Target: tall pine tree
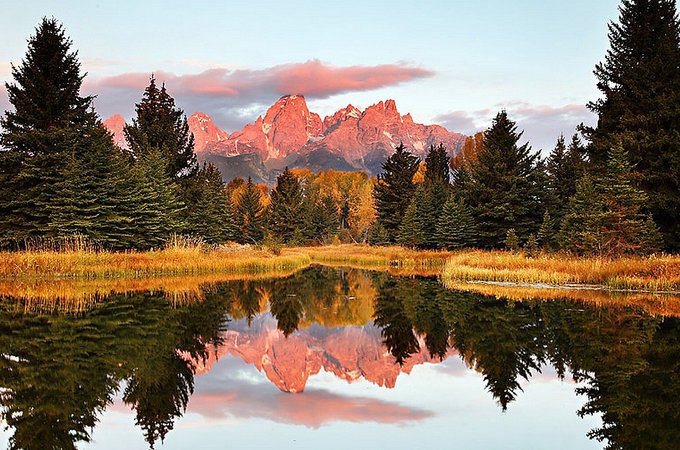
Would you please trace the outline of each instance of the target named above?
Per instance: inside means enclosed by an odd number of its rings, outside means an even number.
[[[240,233],[239,242],[249,244],[253,244],[261,242],[264,238],[264,208],[262,202],[262,194],[258,186],[253,183],[251,178],[249,177],[244,189],[235,199],[236,223]]]
[[[71,51],[72,41],[66,37],[63,27],[53,18],[44,18],[29,41],[27,53],[20,66],[11,68],[15,83],[6,83],[9,99],[15,111],[6,111],[0,121],[3,130],[0,136],[0,244],[6,246],[35,236],[58,237],[74,233],[84,233],[100,242],[109,243],[107,235],[116,234],[126,220],[116,211],[123,201],[117,180],[126,166],[120,162],[122,158],[92,107],[93,97],[82,97],[79,93],[83,79],[76,51]]]
[[[470,162],[470,171],[466,180],[458,181],[456,191],[471,208],[479,229],[479,238],[477,242],[480,246],[488,248],[503,248],[508,229],[514,229],[519,239],[524,241],[539,228],[544,210],[541,200],[544,194],[543,177],[537,159],[537,154],[531,154],[528,143],[518,146],[522,133],[517,133],[515,123],[508,118],[506,111],[501,111],[494,119],[492,125],[485,133],[482,147],[475,160]]]
[[[677,15],[675,0],[622,0],[619,21],[609,25],[610,47],[603,62],[598,64],[594,71],[602,97],[587,106],[599,116],[597,128],[585,130],[590,138],[589,157],[599,174],[606,172],[607,152],[620,142],[628,151],[636,184],[649,196],[649,209],[662,230],[667,248],[675,250],[680,249],[680,106],[680,26]]]
[[[155,77],[152,75],[141,100],[136,106],[136,116],[133,120],[131,125],[127,125],[124,129],[125,138],[131,151],[138,157],[153,150],[160,151],[168,161],[168,175],[176,179],[187,178],[198,170],[194,148],[194,136],[189,130],[187,119],[182,109],[176,107],[174,100],[168,93],[164,84],[159,89],[156,84]]]
[[[399,227],[407,209],[412,200],[416,187],[412,179],[419,167],[419,159],[405,148],[402,142],[396,149],[394,153],[382,164],[382,172],[378,176],[378,181],[373,191],[378,223],[387,231],[391,241],[395,240]]]
[[[278,176],[276,185],[272,191],[270,197],[271,202],[268,209],[268,228],[272,235],[285,243],[295,242],[299,243],[306,231],[307,225],[307,219],[305,197],[301,183],[297,176],[286,167],[284,171]]]
[[[187,227],[185,234],[201,237],[206,242],[210,244],[221,244],[231,241],[236,241],[238,237],[238,230],[236,226],[235,217],[231,200],[223,183],[220,171],[211,163],[205,163],[194,176],[185,193],[187,212]]]

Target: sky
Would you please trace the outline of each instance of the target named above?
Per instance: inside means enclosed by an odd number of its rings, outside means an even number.
[[[1,0],[3,13],[0,17],[0,110],[11,109],[4,84],[13,82],[11,67],[20,65],[26,53],[28,40],[43,17],[54,17],[63,25],[86,75],[81,94],[96,95],[95,108],[103,120],[117,113],[130,120],[152,73],[161,82],[188,116],[199,111],[209,114],[220,128],[231,133],[256,120],[283,94],[304,94],[310,109],[324,117],[350,104],[362,109],[386,99],[394,99],[400,114],[410,113],[416,123],[444,125],[449,130],[470,135],[488,128],[496,114],[504,108],[523,134],[520,143],[528,142],[534,150],[551,151],[561,133],[569,139],[579,123],[594,125],[597,119],[585,106],[600,97],[593,71],[609,49],[608,24],[618,19],[619,0],[424,0],[266,1],[204,1],[118,0],[114,1],[36,0],[25,2]]]

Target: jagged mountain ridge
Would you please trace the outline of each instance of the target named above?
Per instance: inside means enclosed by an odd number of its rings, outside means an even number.
[[[323,119],[316,113],[309,111],[304,97],[300,95],[288,95],[281,98],[254,122],[230,134],[218,128],[207,114],[197,112],[188,118],[189,127],[195,138],[195,148],[199,161],[211,161],[221,170],[224,180],[228,181],[236,177],[252,177],[254,181],[274,184],[276,177],[286,165],[292,168],[307,168],[315,172],[331,169],[345,171],[362,171],[372,174],[380,173],[382,164],[400,143],[424,160],[430,146],[443,143],[451,156],[456,154],[466,139],[465,135],[449,131],[439,125],[424,125],[415,123],[409,114],[401,115],[398,111],[394,100],[381,101],[362,111],[350,105]],[[113,132],[118,131],[108,127]]]
[[[287,338],[277,327],[276,320],[269,313],[255,317],[251,326],[247,326],[244,320],[233,322],[223,336],[223,343],[218,347],[209,347],[209,358],[195,362],[197,376],[209,372],[216,361],[229,355],[241,358],[245,363],[253,365],[282,391],[294,393],[304,391],[309,378],[322,370],[332,373],[339,378],[352,382],[361,378],[382,387],[393,388],[402,372],[408,374],[418,364],[440,362],[437,358],[430,356],[422,337],[419,342],[421,349],[400,365],[383,344],[380,328],[371,323],[364,326],[350,326],[331,328],[316,326],[301,328]],[[445,358],[457,355],[457,351],[450,349]]]

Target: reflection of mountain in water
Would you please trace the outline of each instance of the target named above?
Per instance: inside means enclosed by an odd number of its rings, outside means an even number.
[[[0,417],[13,431],[9,448],[34,448],[31,443],[40,442],[39,448],[75,448],[74,441],[89,441],[91,431],[117,392],[135,411],[135,421],[151,447],[168,433],[184,413],[193,392],[194,374],[208,371],[218,356],[234,355],[262,370],[274,384],[287,393],[303,391],[309,377],[324,369],[347,381],[363,378],[381,386],[393,387],[399,375],[422,363],[459,354],[468,366],[482,375],[488,391],[505,411],[522,392],[521,379],[529,380],[546,365],[552,366],[560,378],[570,374],[581,383],[584,403],[579,415],[600,415],[603,424],[588,436],[608,443],[609,448],[676,448],[680,438],[680,318],[651,316],[635,305],[595,307],[564,300],[518,302],[503,297],[448,290],[432,278],[395,277],[382,273],[314,267],[278,279],[238,281],[201,286],[201,301],[172,303],[161,293],[118,294],[74,314],[48,314],[37,308],[23,308],[21,301],[0,299]],[[295,396],[304,405],[304,396]]]
[[[378,385],[393,388],[400,373],[409,373],[415,365],[433,361],[426,351],[415,354],[402,365],[396,364],[396,359],[382,344],[381,329],[371,323],[365,326],[349,326],[334,328],[329,328],[316,325],[298,331],[287,337],[277,327],[277,321],[269,314],[262,314],[253,319],[249,328],[244,320],[229,324],[229,330],[225,333],[222,345],[210,352],[211,356],[204,364],[197,369],[197,373],[205,373],[216,360],[227,355],[237,356],[266,374],[267,378],[280,389],[287,392],[303,392],[309,377],[318,373],[322,369],[350,382],[363,378]],[[455,354],[454,350],[450,350],[450,354]]]

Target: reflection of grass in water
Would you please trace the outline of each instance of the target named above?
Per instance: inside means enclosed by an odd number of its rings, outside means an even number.
[[[680,295],[612,291],[592,288],[571,288],[566,287],[552,288],[512,285],[504,285],[474,282],[451,282],[446,284],[448,289],[475,292],[485,295],[516,301],[536,301],[567,300],[579,302],[599,307],[604,306],[611,307],[622,306],[637,306],[652,315],[680,317]]]
[[[555,285],[575,284],[604,286],[611,289],[621,289],[660,292],[680,291],[680,258],[668,255],[647,257],[626,257],[617,259],[595,258],[581,258],[550,254],[528,257],[520,253],[496,251],[462,251],[451,256],[443,269],[442,276],[445,284],[454,283],[458,281],[485,281],[523,283],[529,284],[540,283]]]
[[[247,279],[254,280],[288,276],[299,269],[292,267],[249,274],[241,273],[214,273],[195,275],[165,275],[141,278],[97,278],[89,279],[67,278],[40,278],[0,279],[0,295],[17,301],[17,308],[27,312],[64,312],[75,313],[88,310],[111,294],[124,294],[140,292],[161,292],[172,305],[183,305],[202,300],[206,291],[213,285],[222,282]]]
[[[309,255],[313,262],[331,265],[343,265],[378,270],[388,270],[393,274],[414,275],[439,275],[448,257],[454,253],[442,251],[418,251],[396,246],[384,247],[373,247],[366,245],[349,245],[336,245],[298,249]]]
[[[202,299],[202,285],[235,279],[254,279],[288,275],[313,263],[388,271],[396,275],[440,275],[444,284],[451,288],[460,282],[483,281],[557,285],[580,284],[603,286],[610,289],[661,292],[680,291],[680,258],[666,255],[655,257],[630,257],[611,260],[602,258],[578,258],[561,255],[541,255],[529,258],[520,253],[468,250],[458,252],[416,251],[398,247],[373,247],[362,245],[346,245],[281,249],[280,254],[249,246],[231,246],[207,250],[199,245],[175,245],[160,251],[115,253],[76,248],[63,251],[0,252],[0,295],[20,299],[27,309],[80,311],[89,308],[108,294],[147,291],[162,291],[170,301],[180,304]],[[604,302],[639,302],[656,305],[660,314],[673,310],[671,304],[677,302],[678,297],[627,296],[625,300],[600,291],[580,290],[573,294],[558,290],[556,296],[583,299],[591,295]],[[531,288],[538,293],[529,298],[552,298],[554,291]],[[365,293],[362,297],[371,298],[375,293]],[[519,288],[513,288],[516,296]]]

